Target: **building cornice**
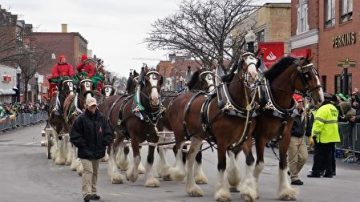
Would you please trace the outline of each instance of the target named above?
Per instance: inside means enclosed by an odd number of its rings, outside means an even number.
[[[312,29],[312,30],[290,37],[290,43],[291,49],[294,49],[303,47],[314,44],[317,44],[319,40],[319,30],[317,29]]]

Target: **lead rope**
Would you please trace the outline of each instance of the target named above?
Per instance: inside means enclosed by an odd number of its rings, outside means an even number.
[[[247,93],[246,93],[245,94],[247,105],[246,107],[247,113],[245,125],[245,127],[243,131],[242,135],[240,139],[233,147],[235,147],[243,143],[245,137],[247,133],[249,122],[250,112],[252,111],[252,107],[255,100],[256,94],[258,88],[255,88],[255,91],[253,97],[252,95],[252,99],[250,103],[249,104],[249,99]],[[246,91],[245,87],[246,88],[244,84],[244,87],[245,93]]]

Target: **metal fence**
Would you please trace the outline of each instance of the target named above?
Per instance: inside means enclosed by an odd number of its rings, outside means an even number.
[[[356,157],[360,155],[360,123],[354,124],[352,124],[340,122],[339,125],[339,130],[341,141],[340,143],[336,144],[336,156],[339,158],[345,158],[345,162],[352,163],[358,160],[357,159]]]
[[[15,116],[9,116],[0,120],[0,131],[2,132],[17,128],[18,127],[22,127],[31,125],[36,124],[40,122],[45,121],[48,119],[48,115],[46,111],[41,111],[43,112],[33,113],[35,114],[29,113],[21,113]]]

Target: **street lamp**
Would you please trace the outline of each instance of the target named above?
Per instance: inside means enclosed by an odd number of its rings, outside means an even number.
[[[17,88],[16,96],[16,100],[19,104],[20,102],[20,93],[21,89],[20,91],[21,80],[20,82],[21,78],[21,69],[19,65],[16,70],[17,82],[16,86]]]
[[[254,30],[249,30],[247,34],[245,36],[245,41],[247,45],[247,52],[255,53],[253,52],[255,52],[254,49],[254,44],[256,37],[256,36],[253,31]]]
[[[39,101],[38,100],[38,82],[39,74],[37,71],[34,76],[35,76],[35,102]]]

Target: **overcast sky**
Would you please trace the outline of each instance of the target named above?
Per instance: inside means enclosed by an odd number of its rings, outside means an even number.
[[[88,48],[93,50],[93,53],[104,59],[107,69],[117,72],[124,76],[128,74],[130,68],[139,69],[144,61],[150,66],[155,66],[160,60],[167,60],[167,53],[163,51],[149,51],[143,41],[147,34],[151,29],[151,25],[156,19],[165,17],[176,11],[181,0],[63,0],[59,1],[49,0],[1,0],[1,7],[7,9],[14,14],[18,14],[20,18],[31,24],[35,27],[35,31],[48,32],[60,32],[62,23],[68,24],[68,32],[78,32],[89,41]],[[267,2],[290,2],[290,0],[254,0],[254,4],[261,5]]]

